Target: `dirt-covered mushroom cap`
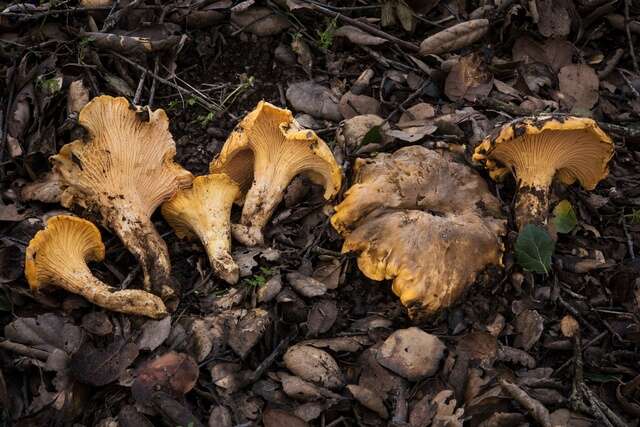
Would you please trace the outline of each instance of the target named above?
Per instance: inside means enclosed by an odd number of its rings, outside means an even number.
[[[550,115],[517,119],[505,125],[494,134],[486,138],[475,150],[473,159],[485,165],[493,179],[500,179],[509,172],[513,174],[518,184],[518,191],[515,204],[516,221],[519,228],[529,223],[545,224],[547,220],[549,190],[554,177],[564,184],[571,184],[577,181],[587,190],[592,190],[608,173],[608,163],[613,156],[614,148],[611,138],[602,131],[593,119],[556,115]]]
[[[174,162],[175,144],[168,129],[168,118],[163,110],[148,111],[149,121],[145,120],[130,107],[127,99],[99,96],[88,103],[79,113],[79,122],[87,131],[86,141],[77,140],[62,147],[59,153],[52,157],[53,169],[61,178],[64,190],[60,202],[66,207],[77,205],[98,216],[103,225],[113,231],[137,258],[143,270],[145,289],[152,289],[166,300],[175,296],[176,292],[170,273],[170,263],[167,247],[150,220],[151,215],[160,204],[172,197],[179,188],[189,187],[193,176]]]
[[[456,161],[448,153],[441,153],[418,146],[411,146],[399,150],[392,154],[381,154],[372,159],[358,160],[355,183],[346,193],[344,201],[338,205],[331,222],[345,239],[342,251],[358,253],[358,266],[365,275],[374,280],[393,279],[393,290],[408,309],[411,317],[417,320],[425,318],[454,303],[475,280],[478,274],[490,265],[500,265],[503,249],[501,238],[505,233],[505,220],[499,218],[500,212],[499,201],[490,192],[484,180],[470,168]]]
[[[160,319],[167,314],[165,306],[160,298],[150,293],[140,290],[119,290],[100,281],[92,274],[87,264],[90,261],[102,261],[105,255],[105,248],[98,229],[94,224],[81,218],[65,215],[59,215],[50,218],[45,228],[37,233],[30,242],[26,251],[25,268],[25,275],[32,290],[37,292],[47,286],[54,286],[82,296],[93,303],[107,309],[123,313],[141,315]]]
[[[170,200],[162,205],[162,213],[166,220],[174,229],[178,238],[199,238],[206,250],[213,270],[224,280],[234,285],[239,279],[239,269],[230,254],[231,243],[230,218],[232,205],[240,195],[240,186],[224,174],[212,174],[195,178],[191,188],[178,191]]]
[[[262,100],[256,108],[239,123],[227,140],[220,154],[211,164],[210,169],[212,173],[225,173],[244,188],[249,188],[245,198],[240,224],[233,226],[234,237],[244,244],[250,246],[263,244],[262,231],[277,206],[282,199],[287,186],[296,175],[305,174],[312,182],[324,186],[324,198],[329,199],[339,191],[341,184],[341,172],[328,146],[313,131],[303,129],[294,119],[290,111],[276,107]]]

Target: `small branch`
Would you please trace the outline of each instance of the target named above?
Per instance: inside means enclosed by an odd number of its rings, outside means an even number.
[[[552,426],[549,412],[543,404],[530,396],[521,388],[519,386],[504,379],[499,380],[500,385],[505,392],[527,410],[527,411],[542,427],[550,427]]]
[[[340,20],[356,27],[364,31],[395,43],[399,46],[407,50],[414,52],[419,52],[419,46],[401,39],[355,19],[343,15],[337,12],[335,12],[319,4],[312,0],[300,0],[307,4],[314,10],[323,14]]]
[[[624,17],[625,15],[625,30],[627,37],[630,53],[632,60],[634,68],[635,73],[638,74],[640,73],[640,69],[638,63],[635,52],[632,38],[630,28],[630,23],[629,8],[630,0],[625,0]]]

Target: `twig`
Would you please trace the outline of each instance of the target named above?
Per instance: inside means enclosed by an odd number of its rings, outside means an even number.
[[[640,138],[640,127],[636,125],[626,126],[615,124],[603,122],[598,122],[599,126],[604,130],[608,132],[616,133],[622,136],[629,138]]]
[[[527,410],[527,411],[538,423],[544,427],[550,427],[552,426],[549,412],[543,404],[530,396],[521,388],[519,386],[504,379],[499,380],[500,385],[505,392]]]
[[[140,100],[145,81],[146,80],[147,70],[143,71],[138,84],[132,103],[134,105],[139,105]]]
[[[598,76],[601,80],[607,77],[617,66],[624,53],[624,49],[618,48],[613,55],[609,60],[604,68],[599,72],[598,71]]]
[[[157,82],[156,78],[154,77],[152,81],[152,83],[150,91],[149,100],[148,102],[149,108],[152,108],[154,102],[154,98],[156,90]],[[159,71],[159,56],[160,55],[156,54],[154,60],[154,69],[153,76],[157,76]]]
[[[632,237],[630,233],[629,232],[624,215],[622,215],[621,218],[622,225],[623,231],[626,237],[626,241],[630,257],[633,261],[635,258],[634,245]]]
[[[49,355],[49,353],[43,350],[36,349],[25,345],[7,340],[5,340],[0,342],[0,349],[8,350],[16,353],[42,361],[46,361]]]
[[[637,59],[635,54],[633,42],[630,29],[630,23],[629,8],[630,0],[625,0],[624,17],[625,15],[625,30],[627,37],[631,57],[636,74],[640,73],[640,68],[639,68]]]
[[[161,77],[156,74],[151,75],[160,82],[173,88],[177,90],[181,93],[184,92],[193,96],[200,105],[209,110],[214,111],[219,111],[219,107],[216,105],[211,103],[196,90],[190,90],[180,86],[166,79]],[[145,68],[126,57],[118,53],[119,52],[112,51],[113,56],[114,55],[141,71],[150,72]]]
[[[356,27],[364,31],[395,43],[399,46],[407,50],[414,52],[419,52],[419,46],[401,39],[355,19],[343,15],[337,12],[335,12],[317,3],[313,0],[300,0],[307,4],[314,10],[319,12],[322,14],[338,19]]]

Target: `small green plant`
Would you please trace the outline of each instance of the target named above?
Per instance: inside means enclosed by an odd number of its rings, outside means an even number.
[[[551,268],[551,259],[555,249],[555,242],[551,237],[545,228],[531,224],[527,224],[518,235],[515,245],[515,251],[517,263],[526,270],[538,273],[548,274]]]
[[[633,209],[631,214],[627,214],[623,216],[628,219],[629,219],[630,222],[635,225],[640,224],[640,209]]]
[[[254,275],[250,277],[243,280],[243,283],[247,286],[254,288],[257,288],[264,285],[267,281],[274,273],[273,269],[266,267],[260,267],[260,273]]]
[[[335,34],[337,27],[337,17],[327,21],[327,27],[322,31],[317,30],[318,39],[317,43],[320,48],[324,50],[328,49],[332,46]]]
[[[210,111],[205,115],[199,115],[197,119],[195,120],[203,127],[209,126],[207,125],[212,122],[215,117],[216,116],[214,112]]]

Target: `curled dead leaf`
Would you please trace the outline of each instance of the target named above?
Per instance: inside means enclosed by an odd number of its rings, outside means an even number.
[[[154,393],[161,390],[172,395],[177,398],[181,397],[193,388],[198,378],[199,370],[197,364],[189,355],[175,352],[170,352],[148,362],[138,369],[131,390],[135,400],[142,403],[149,401]]]
[[[489,28],[489,21],[486,19],[476,19],[457,24],[433,35],[422,41],[419,52],[420,55],[438,54],[445,53],[468,46],[477,41],[485,35]]]

